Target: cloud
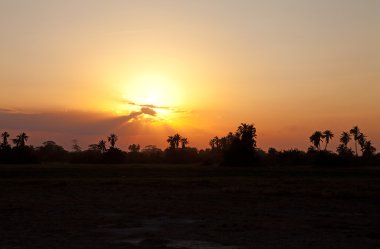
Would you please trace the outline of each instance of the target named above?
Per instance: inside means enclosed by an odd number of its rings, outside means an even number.
[[[129,105],[136,106],[144,108],[157,109],[171,109],[170,107],[164,106],[159,106],[151,104],[138,104],[132,101],[126,100],[123,101],[123,102]]]
[[[111,133],[116,133],[119,137],[118,146],[125,149],[132,143],[138,143],[143,146],[149,144],[155,144],[162,148],[166,147],[166,137],[179,131],[166,122],[157,122],[159,115],[156,109],[144,106],[125,115],[119,116],[112,116],[106,113],[77,111],[54,112],[26,113],[19,110],[0,110],[0,132],[5,131],[10,132],[12,137],[21,132],[26,132],[30,137],[29,142],[34,145],[39,146],[43,141],[50,140],[55,141],[70,150],[73,138],[78,139],[82,147],[86,149],[86,144],[91,144],[107,137]]]
[[[131,112],[130,114],[116,117],[108,116],[101,113],[82,112],[74,111],[67,112],[33,113],[9,112],[6,110],[0,110],[0,121],[1,129],[9,129],[23,131],[38,131],[49,132],[68,133],[76,135],[95,135],[113,131],[125,125],[132,120],[137,120],[138,117],[144,114],[152,116],[156,116],[156,111],[147,107],[143,107],[139,112]]]
[[[15,110],[11,109],[4,108],[0,108],[0,112],[8,113],[12,113],[17,112]]]
[[[147,107],[143,107],[142,109],[141,107],[141,112],[148,115],[155,116],[156,116],[157,112],[156,111],[152,109]]]
[[[152,109],[150,110],[155,112],[155,114],[151,116],[155,116],[156,112],[156,111],[153,110],[155,109],[170,110],[171,112],[176,113],[192,113],[192,111],[187,109],[183,109],[176,107],[165,106],[161,106],[150,104],[139,104],[129,100],[122,100],[124,101],[122,102],[132,106],[142,107],[141,108],[142,111],[145,108]],[[150,115],[152,114],[146,113],[144,114],[148,114]]]
[[[138,143],[143,146],[149,144],[155,144],[162,148],[166,146],[166,136],[175,132],[170,125],[163,123],[152,125],[152,119],[146,118],[139,118],[145,115],[154,116],[157,112],[148,108],[141,108],[141,110],[132,112],[127,115],[114,117],[104,113],[71,111],[66,112],[32,113],[12,112],[0,111],[0,132],[6,131],[10,132],[12,137],[21,132],[26,132],[29,136],[29,143],[36,146],[47,140],[52,140],[65,147],[66,149],[71,150],[72,142],[73,138],[77,139],[85,150],[87,144],[91,144],[107,137],[110,133],[114,133],[119,136],[118,147],[125,149],[132,143]]]

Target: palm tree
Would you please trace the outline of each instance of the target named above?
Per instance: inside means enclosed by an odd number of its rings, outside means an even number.
[[[28,139],[28,137],[25,132],[23,132],[18,135],[17,135],[15,139],[13,139],[14,144],[15,142],[16,147],[25,147],[26,142]]]
[[[179,144],[181,140],[181,137],[178,133],[173,136],[173,137],[176,149],[177,148],[179,147]]]
[[[256,129],[253,124],[241,123],[241,124],[238,128],[235,134],[248,149],[256,148],[256,139],[257,135],[256,133]]]
[[[350,131],[350,134],[354,135],[353,136],[353,138],[355,142],[355,150],[356,156],[358,156],[357,147],[357,142],[359,138],[360,132],[360,128],[359,130],[358,126],[354,126]]]
[[[350,133],[346,132],[342,132],[340,139],[340,142],[345,145],[346,148],[348,144],[351,139]]]
[[[2,133],[1,136],[3,140],[2,144],[1,145],[2,148],[8,147],[9,146],[8,139],[10,135],[9,133],[5,131],[5,132]]]
[[[353,153],[350,147],[349,149],[347,146],[351,139],[351,136],[349,132],[342,132],[341,137],[340,135],[340,140],[341,144],[337,147],[337,151],[339,155],[344,156],[352,155]]]
[[[332,138],[334,137],[334,134],[329,130],[327,130],[323,132],[323,137],[324,137],[326,142],[325,147],[325,151],[327,150],[327,146]]]
[[[181,138],[180,142],[181,140],[182,149],[184,149],[185,148],[188,143],[189,145],[189,143],[188,139],[183,137],[184,138]]]
[[[314,146],[315,146],[317,150],[320,150],[320,144],[322,141],[323,135],[321,131],[317,131],[313,133],[310,137],[310,139],[309,137],[311,144],[312,142]]]
[[[108,138],[109,143],[110,141],[111,148],[115,148],[116,140],[117,142],[118,138],[117,135],[116,135],[112,133]]]
[[[102,140],[99,141],[97,145],[98,149],[101,153],[103,153],[107,151],[106,145],[106,141],[102,139]]]
[[[373,156],[376,151],[376,148],[373,146],[371,141],[366,141],[363,147],[363,156],[365,157],[369,157]]]
[[[167,140],[166,141],[168,142],[170,150],[171,149],[175,149],[175,144],[174,137],[172,136],[168,136]]]

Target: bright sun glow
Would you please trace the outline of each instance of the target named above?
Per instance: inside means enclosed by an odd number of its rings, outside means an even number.
[[[138,76],[127,79],[122,82],[122,97],[125,102],[124,107],[118,109],[117,113],[121,114],[129,110],[137,111],[143,107],[148,107],[152,109],[157,113],[156,118],[160,120],[164,120],[172,122],[175,118],[175,112],[172,110],[176,109],[182,105],[182,98],[178,86],[181,84],[176,84],[176,82],[169,78],[159,74],[146,73]],[[135,105],[129,103],[134,103]]]
[[[138,104],[151,105],[162,107],[164,106],[167,107],[181,104],[180,103],[180,99],[179,92],[175,83],[170,80],[170,79],[160,75],[152,74],[146,74],[141,76],[137,77],[126,84],[123,94],[123,98]]]

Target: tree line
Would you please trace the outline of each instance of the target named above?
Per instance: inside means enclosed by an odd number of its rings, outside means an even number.
[[[372,157],[376,151],[376,148],[373,146],[372,141],[367,139],[367,136],[362,133],[358,127],[359,126],[355,126],[348,131],[342,132],[339,139],[340,143],[336,150],[339,156],[352,156],[355,154],[356,158],[359,156],[358,151],[358,145],[360,146],[360,150],[363,157]],[[321,143],[325,142],[325,146],[324,150],[327,151],[327,146],[334,135],[330,130],[327,130],[322,133],[321,131],[317,131],[312,134],[309,139],[313,146],[308,149],[311,150],[315,149],[319,151]],[[352,150],[348,145],[353,138],[355,151]]]
[[[380,165],[380,154],[376,154],[376,149],[366,135],[356,126],[349,130],[341,133],[339,139],[340,143],[335,152],[328,150],[328,146],[335,136],[332,131],[315,131],[309,138],[311,145],[307,151],[295,149],[278,151],[274,148],[269,148],[267,152],[257,147],[257,133],[256,128],[253,124],[241,123],[234,132],[230,132],[225,136],[221,137],[215,136],[209,142],[209,148],[200,150],[189,146],[189,139],[177,133],[166,138],[167,148],[163,150],[154,145],[148,145],[143,148],[138,144],[130,144],[126,152],[117,147],[118,138],[117,134],[111,134],[106,138],[100,140],[96,143],[88,145],[87,149],[82,149],[77,140],[73,140],[72,150],[68,151],[53,141],[44,141],[41,146],[35,147],[27,144],[28,136],[24,131],[11,140],[10,134],[6,131],[1,134],[0,155],[0,163],[29,163],[58,162],[81,163],[192,163],[215,164],[234,166],[294,165],[343,166],[376,165]],[[353,149],[349,146],[351,141],[353,145]]]

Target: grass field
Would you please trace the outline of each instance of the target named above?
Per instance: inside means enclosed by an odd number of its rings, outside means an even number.
[[[76,165],[47,164],[43,165],[0,165],[0,248],[156,248],[192,248],[207,249],[220,248],[224,249],[243,248],[380,248],[380,168],[344,169],[321,169],[302,167],[248,169],[244,168],[222,168],[214,166],[186,165]]]

